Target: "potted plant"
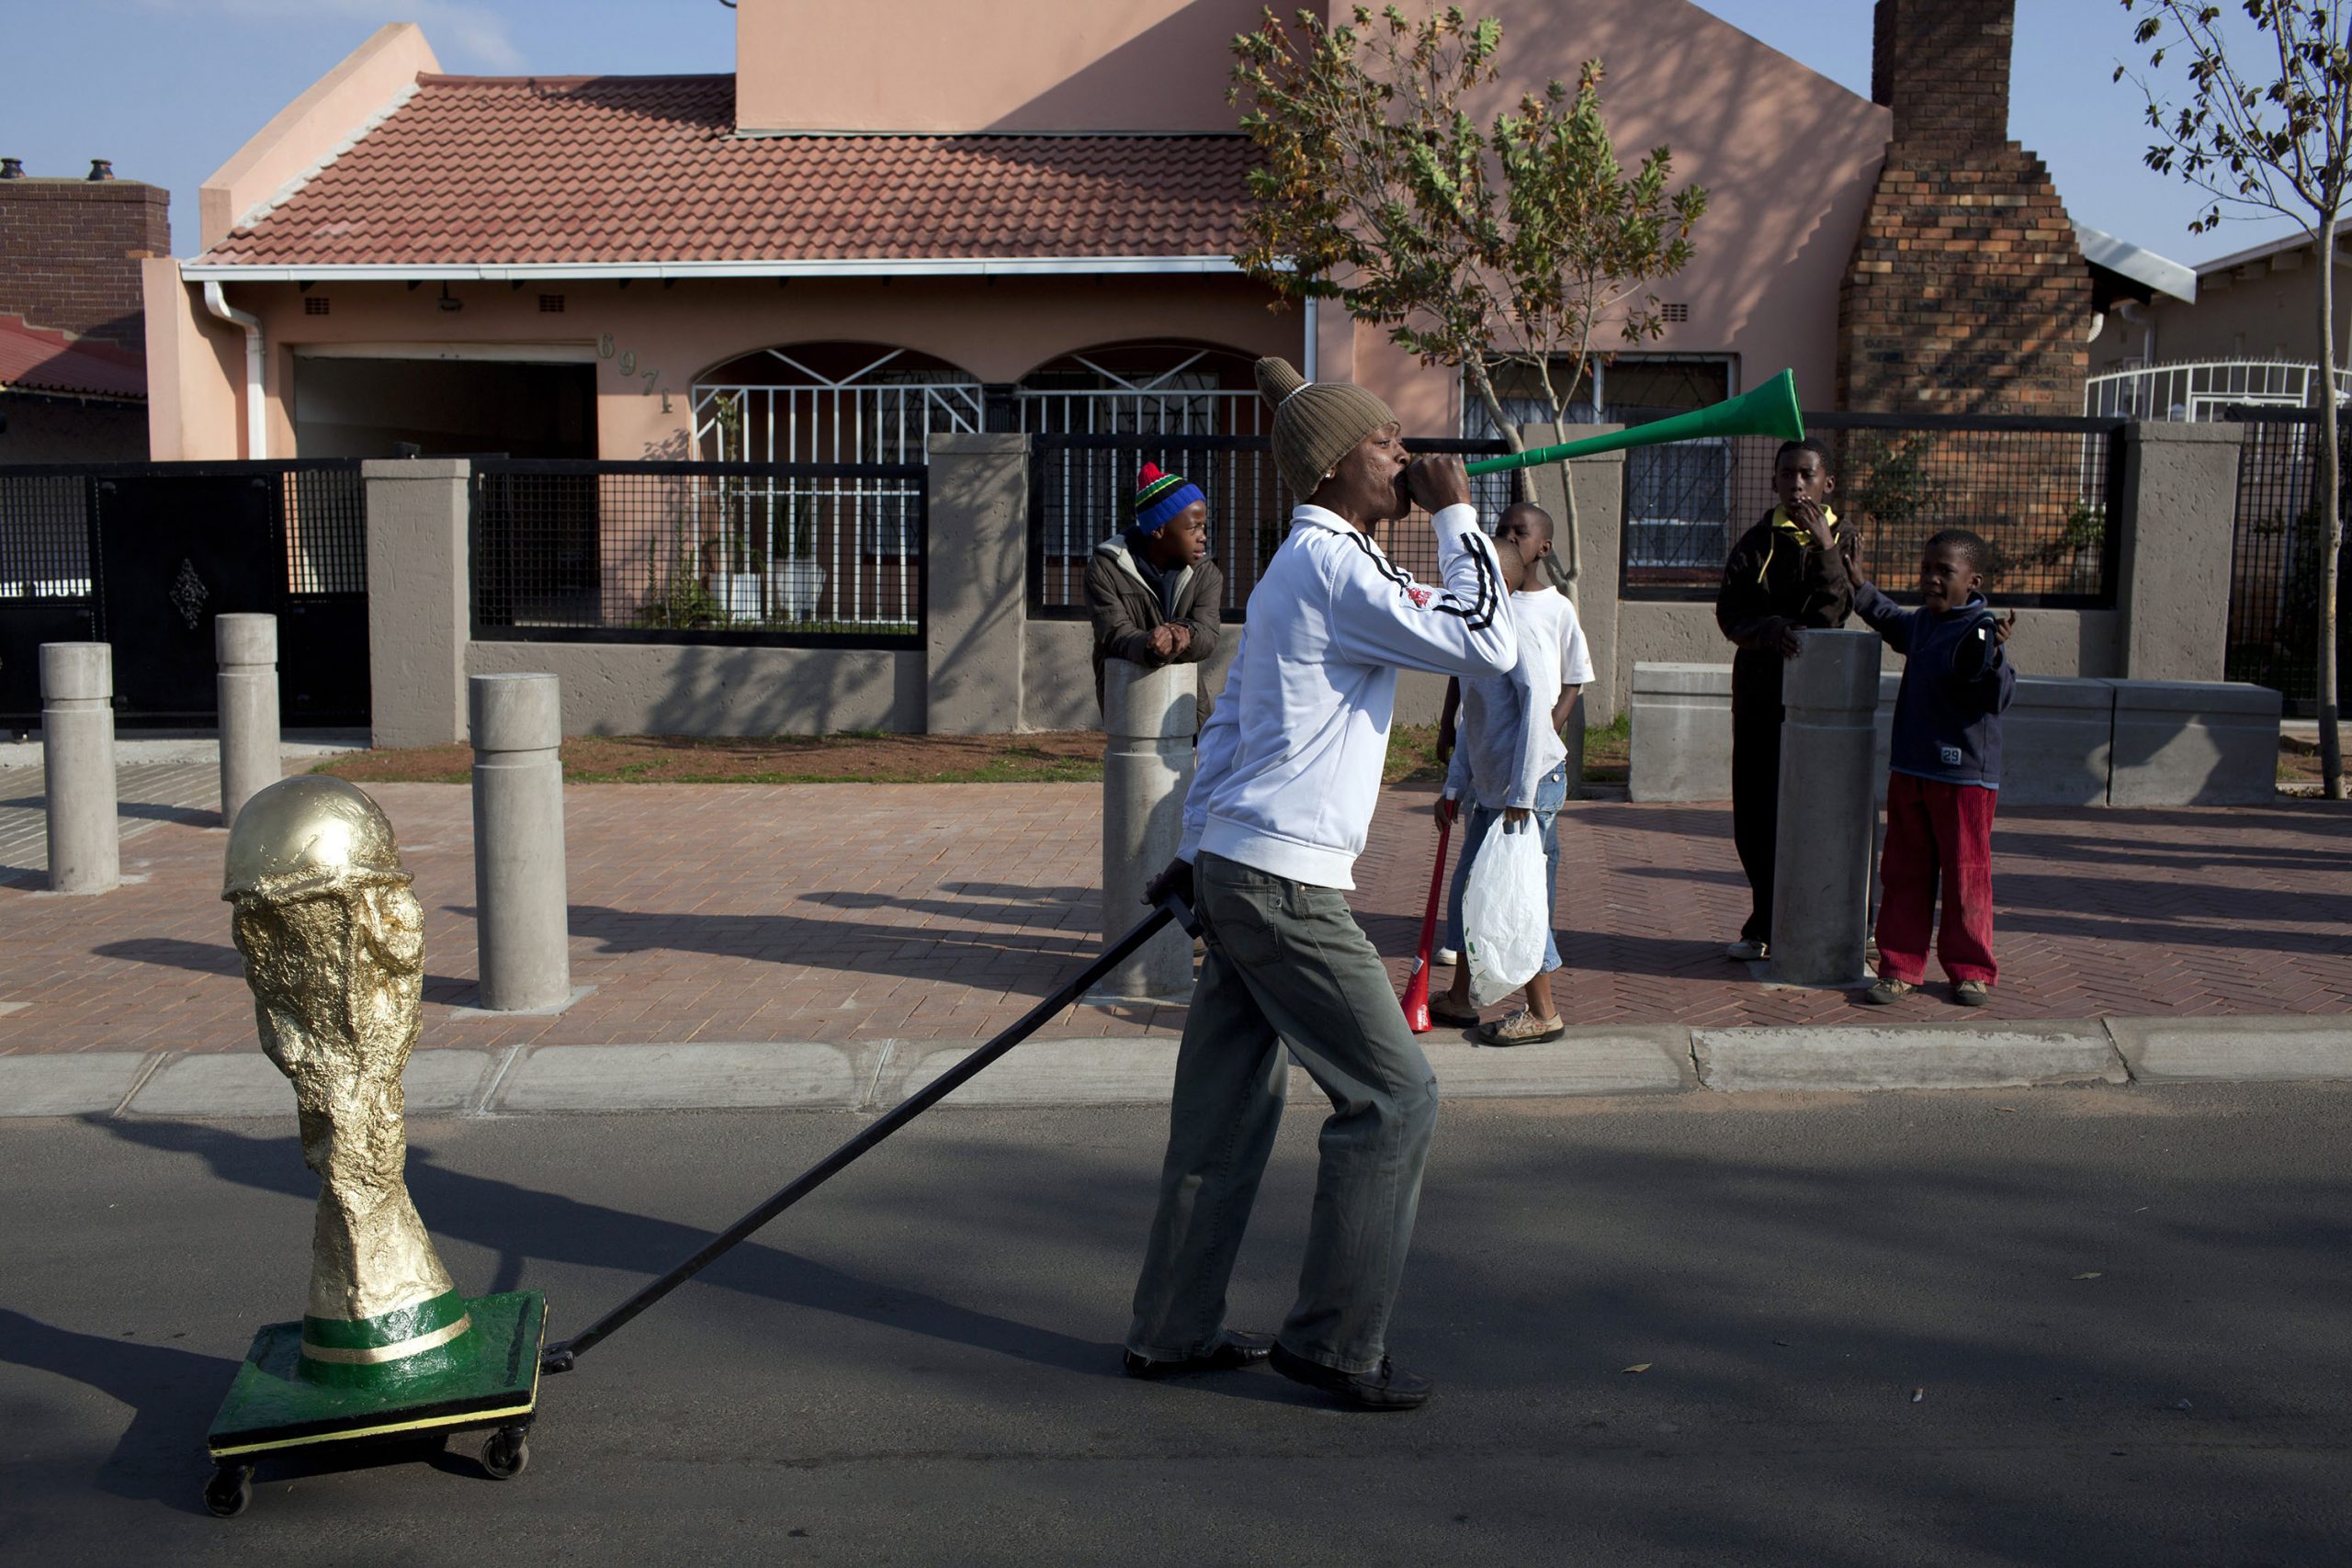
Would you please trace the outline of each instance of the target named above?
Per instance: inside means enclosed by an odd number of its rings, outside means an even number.
[[[815,619],[825,585],[825,573],[817,561],[811,497],[795,493],[788,500],[784,550],[770,559],[766,568],[771,618],[792,621]]]

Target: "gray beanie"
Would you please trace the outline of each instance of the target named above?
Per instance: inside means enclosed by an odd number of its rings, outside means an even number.
[[[1276,356],[1258,359],[1254,371],[1261,396],[1275,412],[1272,446],[1279,476],[1302,502],[1317,489],[1325,474],[1363,439],[1384,426],[1398,422],[1379,397],[1362,386],[1341,382],[1308,383],[1289,363]]]

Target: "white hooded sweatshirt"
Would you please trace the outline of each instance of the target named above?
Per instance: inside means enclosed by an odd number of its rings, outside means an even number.
[[[1221,697],[1199,739],[1196,773],[1187,797],[1180,859],[1205,851],[1276,876],[1321,886],[1349,890],[1382,779],[1398,668],[1468,677],[1510,671],[1518,655],[1494,549],[1470,504],[1444,507],[1433,519],[1442,587],[1419,584],[1389,560],[1370,537],[1328,510],[1303,504],[1248,603],[1246,628]]]

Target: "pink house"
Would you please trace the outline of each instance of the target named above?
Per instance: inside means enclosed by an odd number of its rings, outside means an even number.
[[[782,0],[741,0],[733,76],[492,78],[445,75],[417,27],[389,25],[261,130],[202,189],[199,254],[147,266],[153,455],[158,458],[502,451],[529,456],[811,458],[858,446],[885,458],[929,431],[979,427],[989,396],[1011,400],[1024,429],[1111,421],[1132,397],[1241,390],[1249,358],[1277,352],[1376,388],[1422,433],[1462,430],[1461,388],[1335,315],[1282,311],[1231,267],[1248,153],[1225,96],[1230,36],[1257,21],[1257,0],[1021,0],[983,7],[949,0],[876,0],[858,9],[858,44],[811,37],[812,12]],[[1838,366],[1838,290],[1890,133],[1890,115],[1682,0],[1502,1],[1512,95],[1601,56],[1621,145],[1672,144],[1679,170],[1714,192],[1696,262],[1665,290],[1678,308],[1666,339],[1622,364],[1641,403],[1711,400],[1787,367],[1823,401]]]
[[[789,0],[740,0],[735,73],[688,77],[491,78],[445,74],[417,27],[388,25],[263,128],[202,187],[199,254],[144,264],[153,454],[157,459],[501,455],[639,465],[496,492],[475,472],[473,520],[424,530],[456,584],[419,590],[436,626],[468,604],[423,664],[378,637],[379,733],[447,739],[464,672],[552,668],[603,705],[566,710],[581,729],[1021,728],[1094,722],[1073,584],[1132,456],[1051,436],[1180,434],[1232,453],[1263,427],[1248,367],[1264,353],[1375,389],[1423,438],[1488,434],[1453,372],[1426,367],[1335,310],[1286,310],[1235,269],[1251,154],[1226,96],[1232,36],[1260,21],[1258,0],[866,0],[851,28]],[[2075,406],[2100,293],[2143,287],[2087,264],[2042,165],[2006,136],[2012,0],[1877,0],[1872,97],[1856,96],[1684,0],[1486,0],[1505,25],[1505,74],[1483,113],[1599,57],[1620,147],[1672,146],[1678,174],[1713,193],[1691,265],[1663,286],[1667,333],[1603,368],[1590,412],[1702,406],[1792,367],[1808,407],[1960,416]],[[1615,712],[1635,661],[1719,657],[1704,585],[1731,528],[1755,514],[1724,452],[1667,462],[1630,458],[1597,494],[1583,615],[1603,666],[1592,711]],[[1229,476],[1216,547],[1235,615],[1285,512],[1264,484]],[[2035,623],[2043,670],[2105,667],[2070,607]],[[686,461],[795,466],[730,479]],[[400,671],[430,667],[414,697],[394,695]],[[1399,713],[1426,715],[1434,694],[1411,685]],[[392,534],[370,501],[370,550]]]

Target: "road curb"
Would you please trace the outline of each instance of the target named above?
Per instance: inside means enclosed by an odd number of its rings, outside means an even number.
[[[2196,1018],[2109,1021],[2109,1029],[2135,1081],[2150,1083],[2286,1081],[2352,1077],[2352,1028],[2343,1020],[2311,1016]]]
[[[1970,1028],[1928,1024],[1867,1026],[1758,1027],[1692,1032],[1692,1049],[1702,1086],[1720,1092],[1835,1090],[1865,1092],[1898,1089],[2013,1088],[2093,1082],[2126,1083],[2130,1074],[2101,1021],[2057,1023],[2031,1022]]]
[[[1446,1098],[1578,1098],[1657,1094],[1889,1090],[2049,1086],[2352,1080],[2352,1017],[2289,1016],[1715,1029],[1667,1025],[1578,1026],[1553,1043],[1509,1050],[1476,1047],[1449,1032],[1422,1041]],[[965,1057],[972,1048],[949,1042],[876,1041],[434,1048],[413,1054],[404,1079],[409,1111],[419,1116],[492,1116],[722,1109],[885,1111]],[[295,1107],[288,1082],[256,1048],[234,1053],[97,1052],[0,1056],[0,1120],[77,1116],[146,1119],[290,1118]],[[1166,1103],[1178,1043],[1165,1036],[1032,1041],[949,1097],[948,1103],[974,1108]]]

